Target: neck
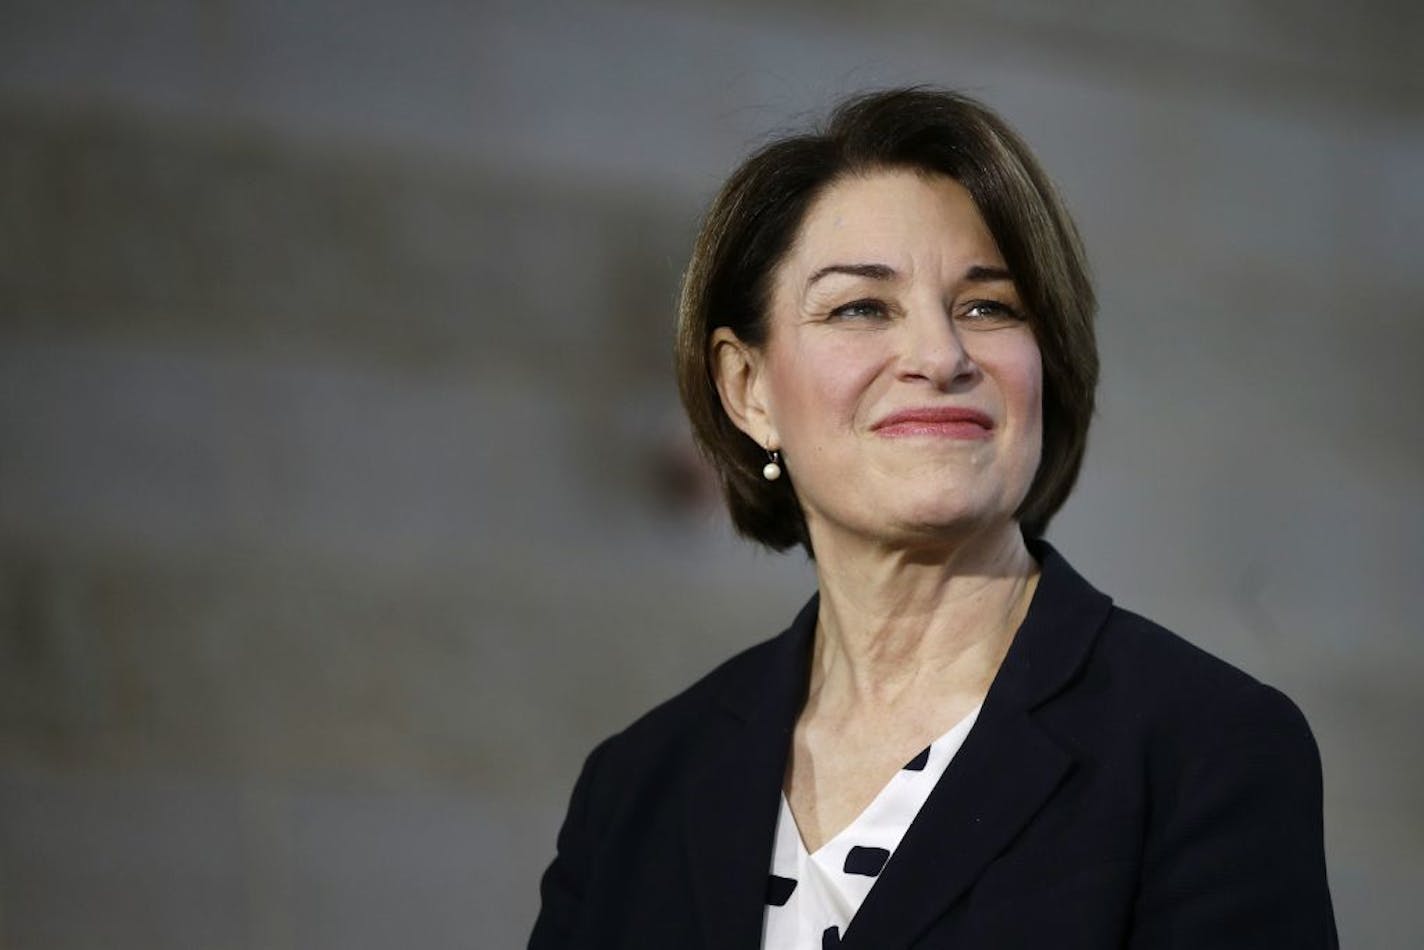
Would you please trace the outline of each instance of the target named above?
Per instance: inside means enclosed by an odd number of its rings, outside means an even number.
[[[1038,566],[1029,553],[1016,524],[934,547],[894,548],[839,538],[814,538],[821,595],[809,700],[818,709],[846,714],[873,710],[883,712],[921,705],[930,697],[954,696],[963,702],[982,700],[1026,611],[1038,578]]]

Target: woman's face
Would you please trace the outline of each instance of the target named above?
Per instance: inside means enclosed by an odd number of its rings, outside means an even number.
[[[747,380],[765,430],[760,441],[781,449],[817,546],[831,539],[827,532],[849,532],[884,542],[926,541],[1010,524],[1037,471],[1041,449],[1041,361],[1038,347],[1004,260],[968,192],[952,179],[899,169],[847,177],[829,188],[811,207],[792,247],[773,275],[768,342],[753,358]]]

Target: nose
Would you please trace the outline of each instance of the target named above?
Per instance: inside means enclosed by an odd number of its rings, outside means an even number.
[[[961,387],[977,378],[980,370],[965,345],[962,335],[952,316],[942,305],[918,307],[903,321],[899,373],[902,379],[923,379],[943,390]]]

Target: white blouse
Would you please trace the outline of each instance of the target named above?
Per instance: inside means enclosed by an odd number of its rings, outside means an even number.
[[[980,710],[980,705],[898,771],[857,818],[813,853],[807,853],[784,792],[776,829],[763,932],[762,950],[825,950],[839,946],[839,940],[911,824],[970,731]]]

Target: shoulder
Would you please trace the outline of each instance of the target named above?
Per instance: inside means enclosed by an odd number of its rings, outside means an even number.
[[[1279,691],[1149,619],[1123,608],[1089,584],[1053,547],[1039,541],[1032,548],[1044,567],[1039,588],[1016,643],[999,674],[1012,680],[1014,693],[1036,707],[1047,699],[1043,712],[1051,719],[1072,726],[1082,742],[1102,741],[1135,744],[1145,741],[1160,750],[1215,741],[1215,737],[1234,732],[1244,737],[1278,736],[1284,741],[1309,741],[1309,731],[1298,708]]]
[[[700,776],[706,773],[706,754],[717,747],[717,734],[727,735],[727,697],[753,690],[771,676],[786,639],[784,635],[745,650],[598,745],[586,759],[576,781],[558,838],[557,853],[541,881],[541,909],[530,947],[569,947],[583,934],[580,946],[606,945],[591,935],[624,925],[635,893],[642,897],[677,879],[678,862],[686,860],[678,846],[684,840],[685,808]],[[656,918],[663,904],[651,900],[648,912]]]
[[[1160,625],[1130,611],[1112,607],[1082,674],[1088,688],[1099,687],[1113,699],[1109,706],[1113,714],[1131,721],[1155,750],[1155,757],[1183,766],[1229,757],[1234,750],[1254,756],[1294,758],[1305,770],[1319,773],[1319,759],[1315,741],[1301,709],[1284,693],[1210,653]]]
[[[784,646],[785,633],[757,643],[730,657],[687,687],[654,707],[631,723],[620,735],[636,738],[652,737],[669,731],[681,732],[691,720],[697,720],[726,697],[737,692],[746,684],[772,675],[778,647]]]
[[[1280,691],[1140,616],[1114,607],[1102,630],[1081,682],[1091,691],[1095,683],[1116,700],[1097,707],[1096,727],[1119,736],[1113,784],[1136,791],[1147,808],[1134,945],[1239,946],[1244,935],[1252,934],[1252,946],[1337,947],[1324,861],[1322,769],[1317,744],[1299,707]]]
[[[1136,693],[1157,698],[1159,704],[1185,704],[1202,714],[1221,705],[1256,709],[1264,714],[1298,719],[1300,711],[1280,691],[1160,625],[1136,613],[1113,606],[1099,635],[1091,662],[1107,669]]]
[[[669,765],[696,751],[705,735],[734,710],[738,698],[768,690],[795,690],[793,663],[788,663],[788,655],[796,651],[793,629],[747,648],[729,658],[686,688],[655,706],[627,726],[604,740],[594,751],[594,756],[607,759],[626,767],[635,767],[641,760]]]

